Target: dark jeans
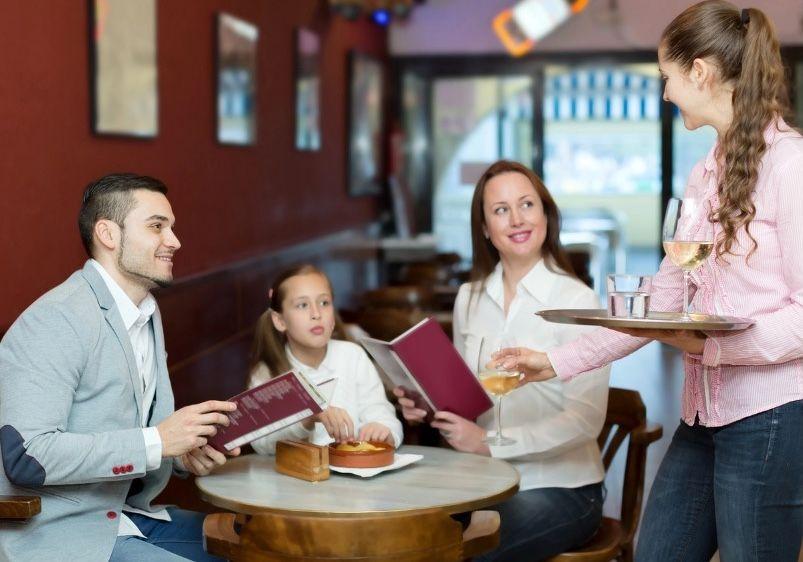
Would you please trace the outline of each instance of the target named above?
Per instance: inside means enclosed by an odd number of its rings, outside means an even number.
[[[520,561],[535,562],[581,546],[594,535],[601,521],[603,500],[602,483],[575,488],[545,488],[522,491],[503,503],[490,508],[498,511],[501,517],[500,546],[495,550],[474,560],[485,562],[494,561],[515,562]]]
[[[138,514],[126,513],[146,538],[130,536],[126,537],[118,537],[109,562],[138,562],[142,561],[157,562],[178,562],[187,560],[209,562],[222,560],[205,552],[203,545],[203,527],[204,514],[171,507],[167,510],[173,520],[169,522],[153,519]]]
[[[803,528],[803,401],[795,401],[718,428],[707,428],[695,423],[694,427],[681,422],[658,472],[647,503],[636,552],[638,562],[708,562],[718,547],[722,562],[762,561],[771,562],[797,562]]]

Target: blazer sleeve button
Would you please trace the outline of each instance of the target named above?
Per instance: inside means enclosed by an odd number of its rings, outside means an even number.
[[[117,466],[114,466],[112,470],[113,474],[117,475],[120,474],[121,470],[121,467]]]
[[[129,464],[125,466],[126,472],[133,472],[134,468],[132,464]]]
[[[117,518],[117,513],[114,511],[108,511],[106,515],[108,519],[113,520]]]

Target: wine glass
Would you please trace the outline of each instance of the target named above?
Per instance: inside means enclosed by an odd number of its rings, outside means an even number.
[[[521,376],[521,372],[506,370],[500,365],[489,366],[493,353],[505,347],[515,347],[515,342],[510,338],[483,337],[480,343],[477,370],[479,381],[485,390],[494,397],[495,407],[496,431],[495,435],[488,435],[483,441],[490,445],[501,446],[515,444],[516,440],[504,436],[502,432],[501,410],[502,398],[516,387]]]
[[[714,244],[713,225],[708,218],[709,207],[703,200],[690,198],[681,199],[677,198],[671,198],[667,207],[663,225],[663,247],[670,261],[678,267],[683,270],[684,302],[681,319],[688,322],[692,319],[689,313],[689,292],[690,272],[700,266],[710,255]]]

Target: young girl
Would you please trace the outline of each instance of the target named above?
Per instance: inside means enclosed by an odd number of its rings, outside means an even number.
[[[268,435],[252,443],[254,449],[261,454],[272,454],[279,439],[308,439],[311,443],[322,445],[335,441],[360,440],[387,442],[397,447],[401,444],[403,436],[401,422],[396,418],[394,408],[387,399],[376,369],[361,346],[345,340],[344,331],[334,308],[331,283],[324,273],[312,265],[303,265],[285,271],[277,277],[269,293],[269,308],[259,319],[255,336],[249,387],[253,387],[273,376],[292,370],[300,372],[314,385],[334,378],[334,389],[326,409],[314,417]]]
[[[701,313],[753,318],[754,326],[739,332],[634,331],[635,337],[601,329],[575,342],[551,349],[548,354],[522,349],[504,350],[497,358],[509,368],[518,366],[531,382],[557,376],[564,380],[624,356],[656,338],[685,351],[685,377],[682,404],[683,417],[656,477],[642,522],[636,557],[640,561],[708,561],[718,547],[722,561],[797,561],[803,530],[803,264],[803,138],[782,119],[787,109],[784,71],[773,26],[764,13],[755,8],[740,10],[725,1],[713,0],[691,6],[672,21],[662,34],[657,56],[665,84],[664,98],[678,106],[687,129],[708,125],[717,129],[717,143],[691,173],[684,197],[710,202],[712,211],[696,218],[698,227],[712,222],[716,237],[715,251],[694,273],[693,309]],[[683,300],[683,272],[665,259],[652,284],[651,309],[680,312]]]

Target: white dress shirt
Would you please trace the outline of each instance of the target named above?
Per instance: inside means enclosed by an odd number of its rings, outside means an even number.
[[[161,466],[162,444],[157,428],[147,426],[149,412],[155,395],[156,368],[154,335],[151,319],[156,307],[156,302],[150,292],[137,307],[134,303],[103,267],[100,263],[93,259],[91,263],[98,271],[112,295],[123,323],[129,335],[139,375],[140,388],[136,389],[143,394],[141,423],[146,449],[146,470],[155,470]],[[121,514],[118,536],[131,535],[144,536],[125,513]],[[126,505],[123,510],[162,520],[169,521],[170,517],[165,509],[148,512]]]
[[[396,416],[394,407],[388,400],[376,369],[364,350],[357,344],[340,340],[330,340],[324,359],[317,369],[300,362],[286,345],[285,350],[292,369],[297,370],[315,385],[335,377],[335,386],[327,405],[345,409],[353,421],[355,434],[359,433],[360,426],[376,421],[390,429],[396,448],[401,444],[403,437],[402,424]],[[306,439],[317,445],[325,445],[334,441],[321,423],[315,423],[312,430],[305,429],[302,421],[252,442],[253,449],[262,454],[274,454],[276,441],[287,439]],[[271,374],[264,362],[257,365],[252,372],[250,387],[257,386],[270,378]]]
[[[529,383],[505,396],[502,403],[503,434],[516,440],[516,444],[505,446],[490,446],[491,456],[508,460],[521,474],[520,490],[549,487],[574,488],[603,481],[604,471],[596,439],[605,421],[610,367],[605,367],[566,383],[556,378],[545,382]],[[541,259],[518,284],[506,316],[504,310],[504,293],[501,264],[488,276],[483,292],[471,295],[471,284],[461,285],[455,304],[453,318],[454,344],[468,365],[474,370],[478,362],[482,337],[514,337],[516,345],[538,350],[543,350],[573,340],[589,330],[581,326],[550,323],[535,314],[538,310],[554,308],[599,308],[596,294],[578,280],[549,270]],[[494,414],[491,410],[479,417],[477,423],[486,430],[495,431]]]

